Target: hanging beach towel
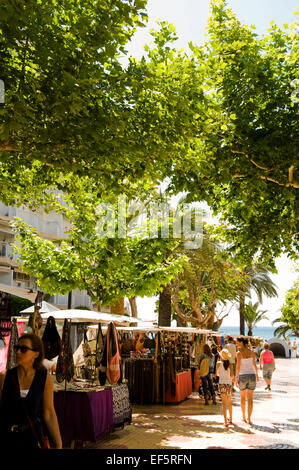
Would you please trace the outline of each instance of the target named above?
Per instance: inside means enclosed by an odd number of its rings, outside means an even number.
[[[111,322],[109,325],[107,333],[107,368],[106,375],[108,379],[111,384],[117,383],[120,377],[120,358],[119,347],[116,330],[115,325]]]
[[[53,316],[50,316],[47,321],[47,323],[43,334],[42,339],[44,346],[45,358],[50,360],[59,355],[61,350],[61,339],[57,330],[55,320]]]
[[[72,351],[70,337],[70,330],[68,321],[65,318],[64,323],[62,337],[62,344],[61,351],[58,358],[56,372],[56,379],[60,384],[64,380],[71,381],[74,375],[74,364]]]

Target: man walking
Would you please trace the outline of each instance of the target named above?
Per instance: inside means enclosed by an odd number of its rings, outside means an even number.
[[[230,360],[229,359],[231,366],[232,364],[233,374],[235,378],[236,370],[236,346],[234,341],[232,337],[229,337],[228,339],[228,343],[226,346],[226,347],[229,351],[231,355]],[[233,390],[234,391],[235,391],[234,387]]]

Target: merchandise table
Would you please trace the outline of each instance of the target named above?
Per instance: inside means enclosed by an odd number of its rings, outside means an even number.
[[[186,399],[192,392],[192,384],[191,369],[180,373],[176,373],[176,393],[174,397],[170,392],[166,392],[165,395],[165,402],[170,403],[178,403]]]
[[[112,388],[104,390],[90,392],[59,391],[54,393],[54,404],[62,436],[63,445],[68,445],[75,440],[88,441],[95,441],[104,434],[113,430],[114,426],[113,417],[113,401]]]

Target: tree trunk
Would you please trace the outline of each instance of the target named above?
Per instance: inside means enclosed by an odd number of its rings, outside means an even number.
[[[248,327],[248,336],[252,336],[252,328],[250,327]]]
[[[245,335],[245,319],[244,315],[245,301],[245,296],[242,292],[240,295],[239,313],[240,323],[240,335]]]
[[[177,327],[186,327],[186,324],[187,322],[178,316],[177,315],[176,321],[177,319]]]
[[[133,298],[129,298],[129,299],[132,315],[135,319],[136,318],[138,317],[138,313],[137,306],[136,297],[131,297]]]
[[[159,312],[158,325],[161,326],[171,326],[171,288],[169,284],[168,286],[164,287],[163,291],[161,293],[160,291],[159,300]]]
[[[124,298],[120,298],[115,304],[110,306],[110,310],[111,314],[115,314],[124,315]]]

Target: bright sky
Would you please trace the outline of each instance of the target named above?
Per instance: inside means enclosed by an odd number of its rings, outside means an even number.
[[[195,44],[202,44],[205,40],[207,20],[209,13],[209,0],[148,0],[147,9],[149,19],[147,27],[137,32],[127,47],[129,55],[139,58],[143,55],[143,45],[151,43],[150,28],[156,28],[157,20],[166,20],[175,26],[179,40],[175,43],[177,48],[188,48],[188,42],[192,41]],[[269,26],[270,21],[274,20],[276,24],[282,28],[285,23],[292,24],[296,18],[293,13],[298,7],[298,0],[228,0],[228,5],[235,12],[242,23],[256,26],[256,33],[261,35],[266,33]],[[278,270],[278,275],[273,275],[273,280],[278,287],[279,297],[272,299],[265,299],[262,306],[262,310],[268,310],[269,321],[262,321],[259,326],[270,326],[272,321],[279,316],[279,309],[283,304],[286,291],[292,286],[296,276],[292,269],[292,264],[285,255],[276,260],[276,266]],[[154,319],[155,298],[138,298],[137,303],[139,312],[138,316],[145,319]],[[238,310],[233,310],[223,323],[224,326],[239,325]]]

